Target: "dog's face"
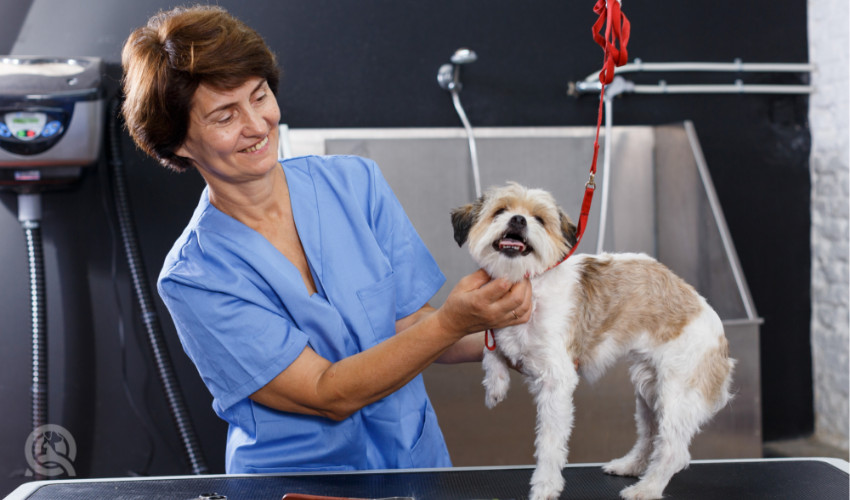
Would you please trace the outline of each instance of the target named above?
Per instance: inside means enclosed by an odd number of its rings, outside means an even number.
[[[576,227],[568,217],[556,204],[550,193],[539,189],[529,189],[514,182],[505,186],[491,189],[475,202],[453,210],[451,214],[455,239],[461,247],[467,240],[470,253],[475,261],[493,277],[504,277],[516,282],[528,275],[537,275],[559,262],[575,243]]]

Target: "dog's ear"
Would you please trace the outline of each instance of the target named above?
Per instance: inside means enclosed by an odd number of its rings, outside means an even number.
[[[454,238],[459,246],[463,246],[468,236],[470,230],[477,218],[483,203],[483,196],[474,203],[468,204],[452,210],[451,215],[452,224],[454,232]]]
[[[575,245],[577,240],[577,228],[576,226],[567,215],[567,214],[560,210],[561,229],[565,240],[569,245],[571,249]]]

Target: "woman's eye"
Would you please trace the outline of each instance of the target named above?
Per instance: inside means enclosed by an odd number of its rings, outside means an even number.
[[[230,122],[232,120],[233,116],[234,115],[226,115],[217,120],[217,123],[221,124],[225,124]]]

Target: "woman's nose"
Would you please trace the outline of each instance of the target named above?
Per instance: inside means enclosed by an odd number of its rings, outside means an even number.
[[[245,135],[252,135],[265,134],[267,131],[266,121],[260,112],[252,107],[250,107],[248,112],[243,114],[245,118],[243,124]]]

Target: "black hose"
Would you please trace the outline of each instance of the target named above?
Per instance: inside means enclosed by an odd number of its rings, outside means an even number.
[[[121,158],[120,139],[118,123],[118,102],[114,101],[110,110],[109,121],[110,163],[112,174],[112,188],[121,237],[127,258],[135,296],[140,308],[141,318],[147,331],[147,340],[156,365],[158,377],[167,400],[168,406],[173,422],[180,437],[186,460],[193,474],[206,474],[208,470],[203,456],[178,383],[156,311],[142,258],[129,201],[124,168]]]
[[[47,375],[46,303],[44,281],[44,263],[40,221],[26,220],[21,222],[25,234],[29,269],[29,280],[31,301],[32,329],[32,376],[31,399],[31,412],[33,433],[46,424],[48,419]],[[44,479],[38,472],[34,470],[36,479]]]

